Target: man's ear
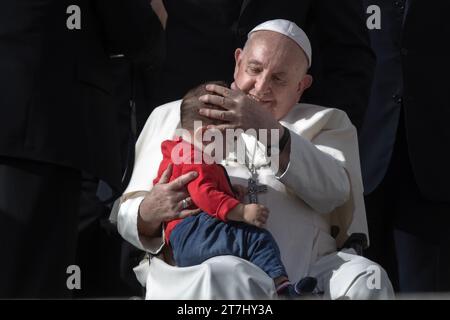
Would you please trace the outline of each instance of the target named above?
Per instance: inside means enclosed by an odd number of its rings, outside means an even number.
[[[308,74],[307,73],[299,83],[298,89],[298,93],[301,94],[311,86],[313,82],[313,77],[310,75]]]
[[[235,64],[234,75],[234,79],[236,79],[238,72],[242,59],[242,54],[243,50],[241,48],[237,48],[235,51],[234,58],[235,56]]]

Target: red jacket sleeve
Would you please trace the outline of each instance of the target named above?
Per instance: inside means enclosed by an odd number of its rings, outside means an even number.
[[[184,171],[197,171],[199,175],[196,179],[189,183],[187,188],[192,199],[195,205],[206,213],[223,221],[227,221],[227,213],[240,203],[239,201],[224,190],[219,187],[228,184],[226,176],[225,176],[222,168],[212,165],[192,165],[190,166],[185,166]]]

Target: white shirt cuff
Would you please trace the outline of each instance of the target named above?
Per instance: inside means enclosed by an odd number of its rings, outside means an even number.
[[[139,207],[145,196],[140,196],[140,197],[129,199],[120,205],[118,216],[118,230],[122,237],[136,247],[151,254],[157,255],[164,246],[164,231],[163,228],[161,237],[150,238],[140,235],[137,228],[137,222]]]

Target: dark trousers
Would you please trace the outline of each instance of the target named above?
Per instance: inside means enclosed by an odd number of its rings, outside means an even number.
[[[77,255],[77,262],[83,270],[82,289],[75,291],[75,298],[102,298],[119,297],[123,298],[142,294],[142,288],[135,276],[132,268],[138,264],[144,253],[125,241],[119,234],[116,226],[109,222],[109,217],[114,200],[120,196],[121,192],[114,192],[108,184],[87,173],[83,173],[82,189],[80,202]],[[110,107],[118,109],[118,116],[116,129],[119,133],[120,140],[121,174],[125,172],[127,165],[133,165],[133,159],[130,155],[130,151],[134,151],[135,140],[132,134],[132,127],[135,121],[133,112],[130,106],[130,101],[136,94],[136,85],[142,81],[136,75],[143,73],[141,69],[136,67],[132,68],[131,62],[126,58],[115,58],[110,60],[114,83],[113,91],[115,104]],[[139,104],[139,110],[143,105]]]
[[[402,292],[417,292],[450,291],[450,202],[433,202],[423,197],[415,181],[408,154],[403,119],[402,116],[397,135],[397,139],[389,168],[382,183],[365,199],[369,229],[370,247],[366,253],[367,257],[379,263],[386,269],[396,290]]]
[[[175,227],[170,236],[170,244],[173,250],[174,259],[178,267],[185,267],[197,265],[212,257],[222,255],[231,255],[243,258],[251,262],[256,265],[264,271],[272,278],[288,275],[287,274],[281,260],[279,248],[271,234],[267,230],[259,228],[243,223],[230,221],[226,223],[210,216],[204,212],[200,214],[186,218]]]
[[[133,267],[138,265],[144,253],[135,248],[121,237],[116,228],[108,219],[111,211],[110,206],[104,203],[99,198],[109,198],[108,191],[106,197],[102,197],[102,191],[96,178],[83,173],[82,189],[80,203],[78,232],[77,253],[76,260],[82,271],[81,290],[74,290],[74,298],[88,299],[93,298],[125,298],[142,295],[142,288],[133,272]]]
[[[80,173],[76,170],[39,162],[0,157],[0,250],[2,257],[0,265],[0,298],[71,298],[71,292],[67,287],[67,267],[74,264],[77,234],[77,221],[81,179]]]

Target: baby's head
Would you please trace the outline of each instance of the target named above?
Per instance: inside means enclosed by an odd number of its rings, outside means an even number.
[[[198,99],[200,96],[208,94],[215,94],[206,90],[206,85],[211,84],[216,84],[221,86],[228,87],[227,83],[220,81],[212,81],[200,85],[188,91],[188,92],[183,98],[180,109],[180,116],[181,124],[182,128],[190,132],[190,133],[194,133],[194,122],[198,121],[202,123],[202,127],[206,127],[209,125],[218,125],[224,122],[219,120],[209,118],[201,115],[199,112],[200,109],[205,108],[220,110],[226,110],[222,108],[214,105],[204,103]]]
[[[225,109],[215,105],[207,104],[199,100],[199,97],[206,94],[215,94],[206,90],[206,85],[213,84],[228,87],[227,83],[220,81],[214,81],[202,84],[189,91],[183,98],[180,108],[180,114],[181,126],[184,132],[183,139],[196,145],[202,147],[206,153],[210,154],[209,150],[214,150],[211,155],[220,155],[215,152],[217,148],[221,148],[221,154],[225,153],[225,139],[220,135],[222,133],[206,128],[211,125],[214,126],[223,124],[223,121],[206,117],[200,114],[199,109],[206,108],[218,110],[225,110]],[[222,139],[216,139],[219,134]],[[207,148],[208,144],[211,146]]]

